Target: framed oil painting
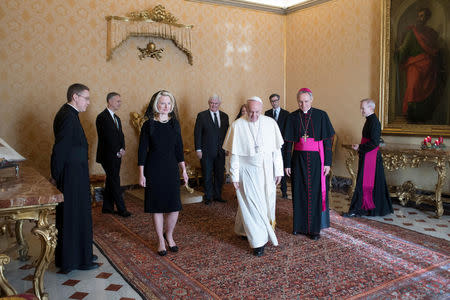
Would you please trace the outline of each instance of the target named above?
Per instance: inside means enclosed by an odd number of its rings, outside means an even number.
[[[450,136],[450,0],[383,0],[381,61],[381,100],[380,112],[384,134],[401,135],[429,135]]]

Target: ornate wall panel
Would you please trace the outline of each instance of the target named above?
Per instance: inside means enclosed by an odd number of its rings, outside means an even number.
[[[186,148],[193,148],[193,130],[196,114],[207,107],[207,98],[215,92],[223,97],[222,109],[233,119],[246,97],[258,95],[266,99],[271,92],[283,92],[283,37],[280,33],[283,29],[283,16],[249,10],[174,0],[157,1],[143,0],[135,1],[51,0],[1,0],[0,5],[0,102],[0,136],[25,157],[45,176],[49,176],[49,163],[53,139],[52,124],[54,116],[59,108],[65,101],[66,87],[75,82],[82,82],[91,88],[91,103],[86,112],[80,114],[90,147],[90,173],[103,173],[101,166],[95,162],[97,139],[95,124],[96,115],[105,108],[107,92],[116,91],[122,95],[122,108],[118,113],[123,123],[127,151],[122,164],[122,184],[134,184],[138,182],[137,161],[137,134],[131,123],[131,111],[144,111],[152,93],[163,88],[172,91],[179,104],[183,137]],[[186,24],[195,24],[195,29],[192,34],[192,51],[195,55],[195,65],[186,64],[186,56],[167,40],[158,42],[158,47],[165,48],[164,57],[159,61],[151,59],[139,60],[137,47],[144,47],[150,39],[142,37],[132,37],[116,50],[112,61],[106,62],[105,47],[107,32],[105,16],[120,15],[153,7],[160,3]],[[265,28],[264,34],[260,34],[260,28]]]

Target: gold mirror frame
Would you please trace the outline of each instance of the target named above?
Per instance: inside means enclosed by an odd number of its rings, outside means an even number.
[[[450,125],[442,125],[418,124],[409,123],[405,120],[398,120],[399,118],[389,114],[395,104],[391,99],[391,95],[395,90],[390,85],[391,75],[396,76],[392,61],[391,63],[394,45],[391,20],[393,16],[392,6],[392,2],[398,3],[404,5],[410,4],[410,6],[417,3],[406,0],[383,0],[382,9],[381,32],[381,54],[380,77],[380,99],[379,114],[381,117],[382,129],[382,133],[388,135],[431,136],[450,136]],[[447,77],[447,85],[450,84],[450,77]],[[447,71],[450,75],[450,65]]]

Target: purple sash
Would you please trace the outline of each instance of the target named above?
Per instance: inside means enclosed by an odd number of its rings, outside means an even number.
[[[319,152],[319,154],[321,162],[321,180],[322,202],[322,211],[326,211],[326,178],[324,175],[324,153],[323,142],[322,140],[318,141],[314,141],[314,138],[307,138],[306,143],[302,137],[299,142],[294,143],[294,150],[299,151],[315,151]]]
[[[363,169],[363,197],[362,210],[371,210],[375,208],[373,201],[373,192],[375,177],[376,165],[377,153],[380,147],[376,147],[376,148],[369,152],[365,154],[364,164]],[[364,144],[371,140],[362,137],[361,144]]]

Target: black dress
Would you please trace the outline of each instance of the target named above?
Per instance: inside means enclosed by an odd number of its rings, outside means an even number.
[[[144,166],[144,176],[146,177],[145,200],[145,204],[144,211],[148,213],[166,213],[180,211],[182,207],[180,197],[180,179],[178,163],[184,161],[183,147],[179,122],[173,118],[166,123],[162,123],[154,120],[149,120],[144,123],[141,130],[138,154],[138,166]]]
[[[363,215],[376,216],[382,216],[393,213],[393,209],[386,182],[382,158],[380,151],[377,152],[375,178],[373,192],[373,202],[375,206],[375,209],[367,211],[362,209],[363,197],[363,191],[362,187],[363,183],[364,167],[365,154],[378,147],[381,133],[381,125],[376,115],[372,114],[366,118],[362,133],[362,137],[369,139],[368,143],[360,144],[358,149],[359,155],[359,161],[357,178],[357,182],[350,206],[349,212]]]

